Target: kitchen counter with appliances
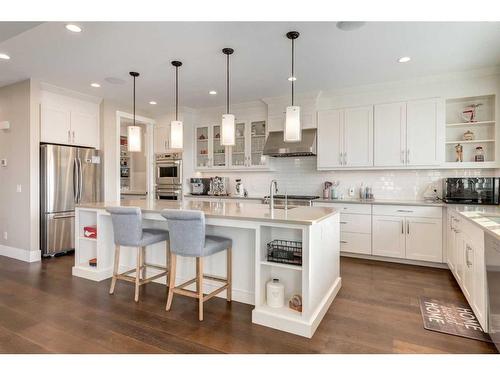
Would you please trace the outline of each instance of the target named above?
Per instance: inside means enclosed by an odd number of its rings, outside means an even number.
[[[340,226],[338,212],[333,208],[300,206],[286,210],[277,208],[271,211],[268,205],[251,202],[238,202],[228,199],[214,202],[192,199],[179,201],[151,200],[108,202],[79,205],[76,210],[75,234],[76,246],[74,276],[100,281],[111,277],[113,262],[113,229],[110,216],[105,208],[119,205],[140,207],[143,212],[144,227],[168,229],[166,221],[159,213],[166,208],[180,210],[202,210],[206,216],[207,234],[219,235],[231,238],[233,242],[233,285],[232,296],[235,301],[254,305],[251,322],[311,338],[341,287],[340,268]],[[225,254],[214,254],[206,264],[207,274],[223,275],[226,269]],[[164,244],[159,244],[147,249],[147,263],[165,264]],[[267,301],[266,285],[275,278],[280,280],[274,283],[283,291],[280,298]],[[124,267],[134,267],[136,259],[132,252],[122,251],[119,264]],[[188,259],[180,259],[177,266],[180,271],[190,269],[187,265]],[[192,275],[178,272],[179,282],[187,281]],[[218,286],[208,282],[205,286],[205,294],[212,291]],[[93,238],[88,238],[86,228],[92,228]]]
[[[440,201],[412,200],[386,199],[373,199],[369,200],[353,199],[327,199],[319,198],[313,202],[332,203],[366,204],[381,205],[399,205],[420,206],[424,206],[443,207],[447,205],[444,202]]]

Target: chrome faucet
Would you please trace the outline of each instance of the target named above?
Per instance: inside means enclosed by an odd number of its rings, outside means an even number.
[[[277,180],[275,180],[273,179],[270,184],[270,188],[269,201],[270,209],[273,210],[274,208],[274,194],[278,193],[278,187]],[[273,186],[274,184],[274,188],[273,190]]]

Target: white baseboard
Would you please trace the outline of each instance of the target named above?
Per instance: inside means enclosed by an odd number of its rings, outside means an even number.
[[[360,254],[344,252],[340,252],[341,257],[346,257],[362,259],[380,261],[403,264],[430,267],[438,268],[447,269],[449,268],[446,263],[439,263],[423,261],[411,260],[407,259],[395,258],[380,256],[365,254]]]
[[[41,250],[29,250],[2,245],[0,245],[0,256],[3,256],[31,263],[32,262],[37,262],[41,260]]]

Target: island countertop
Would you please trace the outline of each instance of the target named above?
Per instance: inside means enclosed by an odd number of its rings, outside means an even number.
[[[311,225],[321,221],[337,213],[337,209],[326,207],[320,207],[300,206],[287,209],[275,209],[272,213],[268,205],[251,202],[240,202],[226,201],[214,202],[199,200],[185,200],[179,201],[157,200],[145,199],[147,200],[127,200],[115,202],[106,202],[88,203],[77,205],[78,208],[103,209],[120,206],[125,207],[139,207],[144,213],[159,213],[164,209],[191,210],[199,210],[204,212],[207,218],[215,218],[239,220],[245,220],[266,222]]]

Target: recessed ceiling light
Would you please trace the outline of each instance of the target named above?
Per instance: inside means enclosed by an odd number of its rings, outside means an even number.
[[[295,81],[298,79],[294,76],[292,76],[288,78],[288,81]]]
[[[212,95],[216,95],[218,93],[214,90],[212,90],[208,92],[210,93],[208,94]]]
[[[336,25],[337,28],[343,31],[351,31],[356,30],[362,27],[366,24],[366,22],[354,21],[340,21],[342,22],[337,22]]]
[[[89,85],[95,88],[98,88],[102,86],[98,83],[92,83]]]
[[[66,24],[65,26],[67,30],[71,31],[72,32],[78,33],[82,32],[82,28],[77,25],[73,24]]]
[[[410,61],[411,59],[410,57],[406,56],[404,57],[400,57],[398,60],[399,63],[405,63]]]
[[[0,59],[9,60],[10,58],[10,56],[6,54],[2,53],[0,53]]]
[[[155,105],[158,103],[155,101],[150,101],[149,104],[151,105]]]

